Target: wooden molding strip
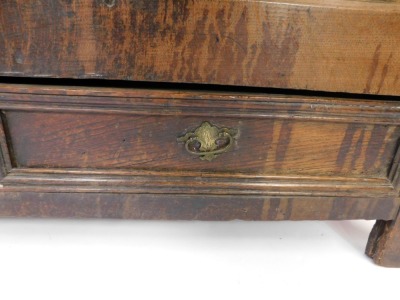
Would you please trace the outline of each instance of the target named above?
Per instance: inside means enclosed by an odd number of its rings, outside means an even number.
[[[101,193],[174,194],[241,195],[290,196],[340,197],[396,197],[397,193],[389,181],[383,178],[357,178],[297,176],[276,176],[228,175],[221,174],[218,176],[205,173],[188,172],[184,173],[178,172],[147,171],[121,172],[103,170],[89,171],[77,171],[42,169],[13,169],[2,181],[2,191],[68,192]]]
[[[54,89],[50,95],[40,88],[31,87],[28,93],[11,93],[13,85],[0,85],[0,108],[8,110],[52,111],[148,115],[209,116],[211,110],[214,116],[242,118],[272,118],[295,119],[331,122],[335,122],[400,125],[400,105],[395,101],[378,101],[354,99],[355,100],[333,98],[294,96],[248,94],[242,95],[235,93],[200,93],[196,92],[172,93],[168,91],[149,92],[145,90],[134,90],[116,89],[113,93],[107,89],[103,91],[99,87],[94,95],[90,89],[86,92],[80,89],[76,92],[75,88]]]

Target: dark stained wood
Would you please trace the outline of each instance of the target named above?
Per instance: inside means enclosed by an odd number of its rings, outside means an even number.
[[[5,121],[5,116],[0,114],[0,180],[4,178],[7,174],[7,173],[11,171],[12,167],[11,162],[8,146],[7,137],[4,129]]]
[[[398,248],[395,218],[399,209],[399,164],[400,110],[397,101],[352,99],[221,92],[68,87],[0,84],[0,107],[3,111],[0,133],[2,176],[0,191],[0,217],[82,217],[184,220],[313,220],[380,219],[371,235],[367,253],[381,265],[398,266]],[[201,161],[185,152],[183,145],[177,143],[177,137],[195,128],[206,120],[221,126],[237,128],[239,135],[233,149],[211,162]]]
[[[368,219],[390,219],[394,217],[393,200],[385,198],[340,198],[318,197],[276,197],[244,196],[181,195],[119,194],[45,193],[24,192],[0,192],[0,217],[40,217],[79,218],[111,218],[163,220],[266,220],[338,220],[363,218]]]
[[[114,115],[18,112],[6,112],[16,162],[20,167],[101,168],[157,168],[181,170],[237,171],[279,174],[346,174],[370,176],[386,176],[388,166],[394,153],[399,132],[395,126],[388,127],[381,125],[360,125],[276,120],[268,118],[264,119],[220,118],[202,118],[186,116],[136,116]],[[240,135],[235,148],[211,162],[202,161],[187,153],[183,145],[177,143],[177,137],[199,125],[204,121],[239,130]]]
[[[398,208],[395,175],[398,165],[398,149],[400,109],[394,101],[313,97],[222,92],[70,87],[0,84],[0,107],[4,109],[3,118],[6,127],[3,149],[12,149],[12,168],[2,182],[4,192],[23,192],[51,193],[74,192],[89,193],[214,195],[284,197],[302,197],[363,198],[367,204],[373,198],[391,199],[391,206],[382,206],[383,212],[390,215]],[[239,134],[233,149],[211,162],[201,160],[188,154],[182,144],[177,143],[177,137],[199,126],[204,121],[237,129]]]
[[[110,170],[98,169],[94,170],[78,169],[15,168],[9,172],[2,182],[2,191],[69,192],[96,193],[141,193],[164,194],[177,194],[242,195],[291,196],[291,197],[304,196],[327,197],[354,197],[367,198],[392,197],[394,208],[397,204],[397,192],[385,178],[351,178],[330,176],[326,177],[316,176],[279,176],[232,173],[225,173],[190,171],[150,171],[138,170],[134,171]]]
[[[390,170],[388,174],[388,178],[391,183],[398,193],[399,193],[400,189],[400,146],[398,146],[391,165]]]
[[[106,1],[2,0],[0,12],[0,75],[7,76],[122,79],[129,80],[204,83],[350,92],[356,93],[400,95],[400,53],[397,48],[400,43],[400,5],[398,1],[294,0],[285,1],[187,0],[119,0],[111,5]]]
[[[388,101],[384,98],[374,101],[357,98],[347,99],[328,97],[310,97],[302,96],[230,92],[161,90],[108,88],[56,87],[48,86],[5,84],[0,84],[0,104],[3,109],[12,110],[75,112],[99,112],[113,114],[164,115],[175,116],[183,115],[198,116],[210,116],[209,109],[213,110],[213,117],[243,117],[287,119],[330,121],[338,123],[361,123],[390,125],[399,124],[400,108],[397,101]]]
[[[393,126],[358,124],[343,124],[284,120],[239,118],[218,118],[212,117],[168,116],[150,116],[89,114],[15,112],[11,111],[6,113],[13,148],[17,165],[21,167],[80,168],[130,168],[217,171],[234,171],[273,174],[336,174],[386,177],[399,136],[399,129]],[[184,145],[177,142],[177,137],[199,126],[204,120],[220,126],[238,129],[239,133],[236,144],[231,151],[220,156],[212,162],[202,161],[186,152]]]
[[[0,7],[0,76],[28,78],[33,77],[105,79],[109,88],[0,84],[0,217],[96,217],[107,218],[185,220],[312,220],[378,219],[369,239],[366,252],[378,265],[400,267],[400,146],[400,109],[398,98],[372,97],[367,100],[361,94],[400,96],[400,1],[294,0],[283,1],[233,0],[119,0],[115,1],[97,0],[55,1],[51,0],[2,0]],[[232,149],[210,162],[188,154],[176,138],[192,131],[204,121],[238,130]],[[171,82],[292,89],[289,96],[244,92],[138,89],[129,87],[127,81]],[[344,94],[336,94],[336,98],[316,93],[309,97],[293,94],[296,89],[360,94],[352,99]],[[111,79],[126,80],[125,88],[113,88]]]
[[[374,226],[370,235],[367,246],[366,250],[366,254],[372,258],[376,264],[387,267],[400,267],[400,230],[399,215],[395,219],[390,221],[378,220]]]
[[[288,96],[282,95],[199,92],[191,91],[147,90],[37,86],[26,86],[2,84],[0,88],[0,107],[6,110],[5,114],[16,166],[22,167],[77,168],[157,169],[253,173],[262,174],[286,174],[333,175],[386,178],[398,145],[400,117],[400,109],[396,102],[388,101]],[[177,143],[177,137],[199,126],[205,120],[217,125],[237,129],[239,133],[236,144],[231,151],[222,155],[212,162],[201,161],[186,152],[183,145]]]

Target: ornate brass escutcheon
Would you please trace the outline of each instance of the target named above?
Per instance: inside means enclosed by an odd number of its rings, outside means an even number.
[[[233,145],[235,139],[237,135],[237,130],[233,129],[225,128],[220,128],[205,121],[198,128],[191,132],[186,133],[184,136],[177,138],[178,142],[185,143],[185,148],[190,154],[198,156],[202,160],[211,161],[219,155],[223,153],[228,151]]]

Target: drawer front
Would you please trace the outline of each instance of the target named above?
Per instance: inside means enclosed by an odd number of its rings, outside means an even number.
[[[311,218],[372,218],[391,219],[398,208],[400,109],[395,102],[260,94],[158,90],[39,86],[0,84],[0,103],[2,122],[0,133],[2,176],[0,195],[18,197],[19,193],[60,193],[61,200],[71,193],[134,194],[138,203],[152,199],[164,210],[161,198],[145,197],[140,195],[169,195],[171,212],[152,213],[150,204],[143,204],[144,213],[165,217],[177,214],[190,198],[185,196],[183,202],[173,202],[174,195],[196,195],[208,203],[204,208],[205,217],[213,209],[226,210],[224,214],[245,219],[287,219],[291,215],[294,219]],[[197,214],[196,200],[192,197],[190,213]],[[208,197],[221,200],[221,207],[208,201]],[[44,215],[51,214],[50,206],[43,205]],[[131,205],[131,198],[127,197],[121,205]],[[247,215],[250,206],[255,215]],[[142,210],[134,208],[135,214],[141,214]],[[62,205],[55,200],[50,205]],[[43,200],[46,194],[38,194]],[[259,209],[252,207],[256,202]],[[104,205],[111,205],[107,199]],[[231,208],[235,214],[229,214]]]
[[[186,171],[232,172],[272,175],[316,175],[368,177],[386,177],[394,157],[400,132],[397,118],[400,111],[394,102],[381,102],[248,94],[213,93],[110,89],[16,87],[4,85],[0,97],[7,136],[14,166],[25,168],[60,168],[117,169],[132,170],[136,169]],[[206,122],[209,126],[208,130],[228,128],[231,132],[232,140],[226,152],[215,155],[208,160],[193,152],[207,152],[206,149],[191,152],[179,138],[192,134]],[[215,144],[217,137],[210,141]]]
[[[214,112],[210,109],[209,116],[192,116],[184,111],[178,116],[121,114],[6,111],[5,114],[16,164],[21,167],[52,168],[95,168],[192,170],[197,171],[244,172],[262,174],[285,174],[376,176],[381,177],[386,175],[394,153],[399,132],[397,127],[379,124],[336,123],[332,122],[295,120],[289,119],[237,117],[213,117]],[[238,132],[231,149],[208,161],[187,151],[184,143],[178,143],[177,138],[200,127],[204,120],[215,126],[231,128]]]
[[[312,1],[308,0],[272,1],[203,0],[189,1],[163,0],[100,0],[92,1],[16,0],[3,0],[0,12],[0,76],[34,76],[70,78],[92,78],[171,82],[185,82],[304,89],[310,90],[395,95],[400,95],[398,71],[400,67],[400,11],[398,1],[334,1]]]

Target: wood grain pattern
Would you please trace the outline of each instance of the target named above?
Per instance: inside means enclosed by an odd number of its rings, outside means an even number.
[[[263,174],[311,174],[318,175],[337,174],[353,176],[369,176],[386,177],[400,133],[396,126],[310,122],[286,120],[238,118],[204,118],[185,116],[182,109],[183,116],[147,116],[98,114],[23,112],[7,111],[6,116],[16,163],[20,167],[87,168],[155,169],[233,172],[249,172]],[[220,126],[237,129],[240,133],[234,148],[211,162],[202,161],[186,152],[182,144],[177,143],[177,137],[199,126],[204,120]]]
[[[8,147],[9,142],[8,144],[6,133],[4,129],[5,121],[4,115],[0,115],[0,180],[4,178],[7,174],[7,173],[11,171],[12,167],[9,150]]]
[[[394,101],[351,99],[223,92],[70,87],[0,84],[0,107],[4,109],[5,139],[12,154],[13,167],[2,181],[4,214],[47,216],[118,217],[176,219],[207,219],[211,220],[242,219],[255,220],[377,218],[388,220],[393,218],[399,207],[394,174],[398,167],[398,149],[400,109]],[[219,125],[238,129],[239,137],[234,149],[209,163],[190,156],[176,140],[179,135],[198,126],[204,119]],[[6,195],[32,196],[37,206],[26,201],[12,211]],[[66,207],[67,203],[80,208],[85,212],[75,212]],[[86,194],[84,204],[80,194]],[[115,207],[116,199],[122,208]]]
[[[113,6],[99,0],[84,1],[24,0],[3,0],[0,12],[0,76],[27,76],[77,78],[95,78],[152,81],[204,83],[350,92],[355,93],[400,95],[400,53],[397,48],[400,43],[400,2],[327,0],[254,1],[162,0],[117,0]]]
[[[318,96],[302,96],[264,93],[199,91],[159,90],[119,88],[95,88],[8,84],[0,84],[0,107],[7,110],[70,112],[88,112],[92,113],[150,115],[173,116],[189,115],[193,116],[210,117],[209,110],[213,111],[212,117],[227,117],[242,118],[246,117],[303,120],[313,120],[325,122],[346,123],[356,123],[390,125],[400,125],[400,107],[395,98],[390,101],[384,98],[380,98],[373,100],[366,100],[362,98],[345,98]]]
[[[387,267],[400,267],[400,232],[399,215],[395,219],[390,221],[380,220],[377,221],[372,230],[369,238],[366,250],[366,254],[372,258],[376,264]]]
[[[244,196],[181,195],[170,195],[132,194],[113,194],[47,193],[23,192],[18,193],[6,192],[0,192],[0,217],[33,217],[84,218],[113,218],[159,220],[215,220],[224,221],[237,219],[242,220],[320,220],[369,219],[392,219],[396,211],[393,207],[393,200],[385,198],[371,198],[367,199],[359,198],[309,197],[276,197]]]
[[[15,168],[9,172],[2,182],[2,191],[6,192],[10,191],[61,192],[102,193],[137,193],[164,194],[221,195],[247,195],[284,196],[347,197],[373,198],[385,197],[393,199],[394,208],[397,202],[397,192],[385,178],[361,178],[309,176],[278,176],[232,173],[225,173],[190,171],[169,171],[117,170],[98,169],[94,170],[82,169],[71,169]]]
[[[71,87],[0,84],[0,107],[6,110],[5,117],[15,158],[15,166],[25,167],[98,168],[113,168],[160,169],[204,171],[234,171],[271,174],[333,174],[386,177],[397,147],[400,121],[400,107],[393,101],[332,98],[221,92]],[[218,125],[239,129],[239,138],[232,152],[223,155],[211,163],[198,160],[185,152],[183,145],[177,144],[176,138],[185,132],[194,129],[206,120]]]
[[[400,267],[400,175],[400,107],[396,97],[362,99],[360,94],[371,94],[400,96],[400,1],[292,0],[214,0],[117,0],[113,1],[97,0],[3,0],[0,9],[0,76],[30,77],[118,79],[130,81],[175,82],[355,93],[360,95],[352,99],[342,93],[341,98],[311,96],[223,92],[43,86],[0,84],[0,217],[84,217],[183,220],[313,220],[378,219],[369,240],[366,252],[379,265]],[[233,148],[210,163],[191,156],[175,141],[178,136],[194,129],[206,120],[216,125],[234,128],[240,133]]]

